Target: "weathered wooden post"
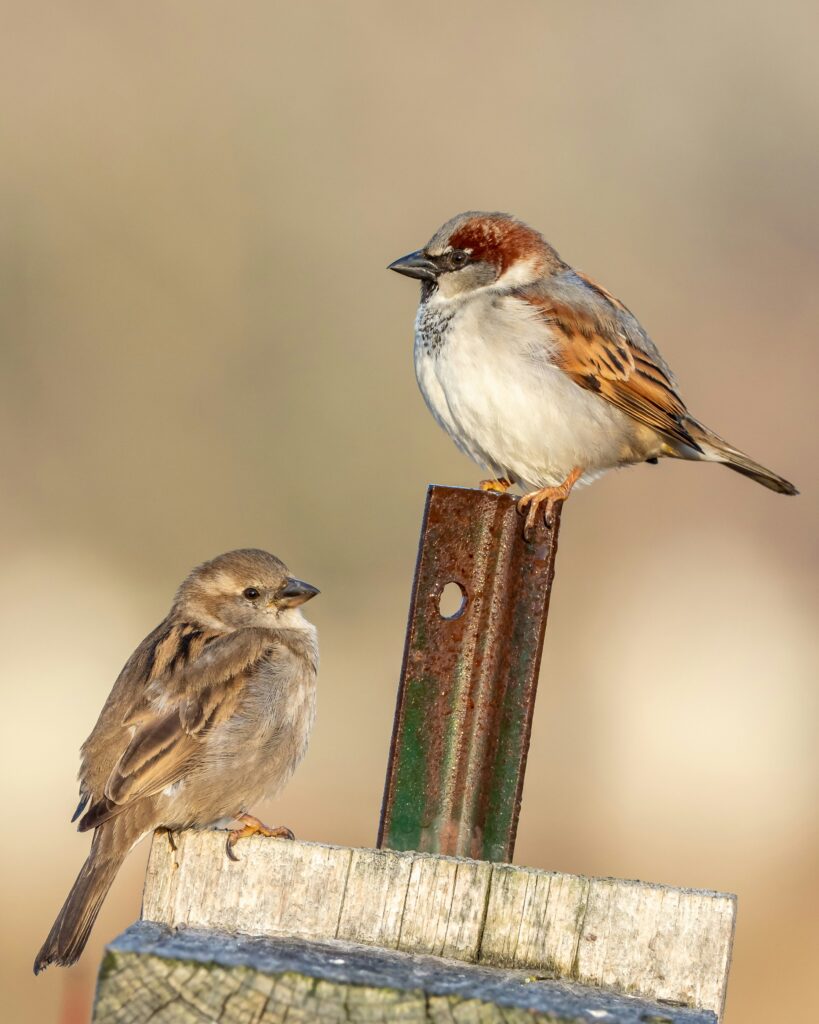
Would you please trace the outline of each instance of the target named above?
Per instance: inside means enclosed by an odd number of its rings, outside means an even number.
[[[238,864],[225,858],[223,836],[213,832],[184,832],[175,848],[159,833],[153,840],[140,920],[110,945],[100,971],[94,1019],[98,1022],[246,1022],[309,1021],[514,1022],[634,1024],[714,1024],[722,1011],[734,929],[735,899],[732,895],[610,879],[595,879],[511,866],[512,857],[560,519],[524,542],[514,497],[432,486],[427,497],[377,850],[257,838],[249,839]],[[438,602],[447,583],[458,585],[462,606],[445,617]]]

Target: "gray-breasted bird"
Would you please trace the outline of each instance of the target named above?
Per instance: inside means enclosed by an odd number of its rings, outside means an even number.
[[[462,450],[494,475],[480,486],[501,492],[518,483],[531,490],[520,499],[521,510],[528,505],[527,535],[543,505],[547,516],[555,502],[566,498],[576,482],[589,482],[611,468],[668,457],[721,463],[779,493],[797,494],[794,486],[732,446],[688,414],[668,365],[634,315],[617,299],[585,275],[569,267],[538,232],[505,213],[466,212],[443,224],[425,247],[391,263],[389,269],[422,281],[421,300],[415,323],[415,368],[420,389],[435,419]]]
[[[244,826],[228,836],[228,854],[239,838],[256,833],[291,837],[288,828],[269,829],[246,812],[252,804],[281,790],[304,756],[314,720],[318,650],[316,628],[305,619],[299,606],[317,594],[317,588],[292,577],[281,560],[263,550],[243,549],[223,554],[195,568],[179,587],[167,618],[137,647],[117,679],[92,732],[82,747],[80,802],[72,820],[80,818],[79,831],[94,830],[91,851],[33,966],[35,974],[52,963],[70,965],[79,958],[108,889],[127,854],[145,835],[162,826],[172,832],[189,827],[206,827],[239,819]]]

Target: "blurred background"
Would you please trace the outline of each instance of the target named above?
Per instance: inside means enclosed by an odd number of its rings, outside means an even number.
[[[119,876],[79,966],[33,978],[30,964],[86,854],[89,839],[72,831],[79,749],[128,653],[165,614],[175,587],[192,565],[234,546],[268,547],[323,592],[309,610],[323,640],[319,717],[308,759],[282,798],[259,813],[310,840],[374,844],[425,487],[429,481],[473,486],[481,475],[434,425],[415,386],[411,350],[417,287],[383,269],[464,208],[509,210],[542,229],[564,257],[602,282],[636,311],[675,369],[693,413],[802,488],[802,497],[786,500],[717,467],[669,463],[612,474],[572,498],[565,513],[516,860],[546,868],[738,892],[739,918],[726,1022],[789,1020],[813,999],[819,881],[816,643],[816,439],[819,66],[815,52],[819,10],[811,3],[543,3],[241,3],[3,4],[0,16],[0,257],[2,509],[0,784],[8,829],[0,853],[3,904],[0,967],[6,1020],[73,1023],[86,1019],[103,945],[138,916],[145,843]]]

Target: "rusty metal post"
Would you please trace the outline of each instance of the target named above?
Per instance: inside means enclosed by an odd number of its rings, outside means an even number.
[[[531,542],[525,542],[514,496],[432,485],[428,491],[419,549],[378,841],[380,847],[464,856],[493,861],[512,860],[560,522],[559,505],[551,529],[539,524]],[[463,596],[461,608],[447,619],[442,615],[438,602],[447,583],[456,583]]]

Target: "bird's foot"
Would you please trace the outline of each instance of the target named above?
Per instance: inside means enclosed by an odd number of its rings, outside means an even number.
[[[495,479],[487,479],[480,482],[480,489],[484,491],[503,494],[507,492],[512,485],[512,481],[502,477]]]
[[[545,487],[522,496],[518,502],[518,511],[522,514],[528,508],[524,529],[524,536],[527,541],[531,539],[531,535],[541,509],[544,513],[544,521],[547,528],[552,528],[554,511],[558,502],[563,502],[569,495],[574,485],[582,474],[583,470],[579,467],[575,467],[561,484],[550,487]]]
[[[234,861],[239,860],[234,851],[234,847],[239,839],[255,835],[261,835],[267,837],[293,840],[295,837],[293,832],[285,826],[269,827],[265,825],[258,819],[251,815],[243,814],[237,816],[237,820],[244,823],[242,828],[231,831],[228,836],[226,843],[226,851],[228,858]]]

